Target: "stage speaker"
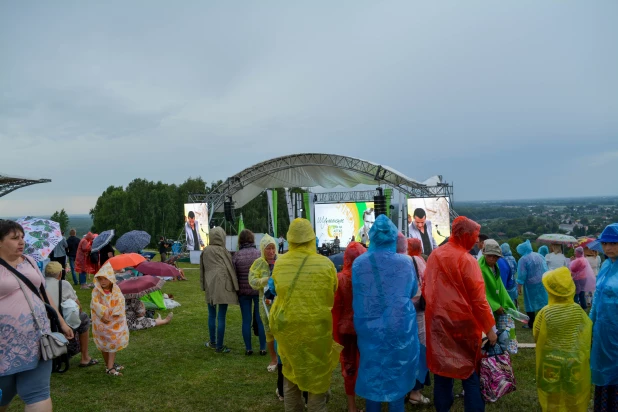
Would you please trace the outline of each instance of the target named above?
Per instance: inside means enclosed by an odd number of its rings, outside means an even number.
[[[234,223],[235,219],[234,210],[234,206],[232,201],[228,201],[224,202],[224,211],[225,219],[229,222]]]
[[[376,219],[381,214],[387,215],[386,204],[386,200],[385,196],[381,195],[376,195],[378,196],[374,196],[374,213]]]

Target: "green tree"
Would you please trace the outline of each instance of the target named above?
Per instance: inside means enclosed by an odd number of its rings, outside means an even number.
[[[69,218],[63,207],[60,211],[55,211],[49,219],[60,224],[61,231],[64,235],[69,228],[70,222]]]

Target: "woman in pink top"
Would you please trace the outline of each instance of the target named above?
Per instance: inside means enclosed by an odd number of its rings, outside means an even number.
[[[582,247],[577,247],[575,250],[575,259],[570,262],[569,268],[571,271],[572,278],[576,286],[576,291],[574,300],[585,310],[587,308],[586,293],[594,289],[595,281],[594,273],[588,261],[584,256],[584,251]]]
[[[0,336],[0,388],[2,395],[0,402],[0,409],[4,410],[17,393],[26,405],[25,410],[52,411],[52,404],[50,396],[50,379],[53,361],[42,361],[40,357],[39,340],[42,333],[50,333],[50,327],[45,307],[41,299],[26,286],[20,287],[20,282],[16,276],[5,264],[19,272],[38,288],[44,283],[44,278],[33,259],[23,255],[25,245],[23,228],[15,222],[0,219],[0,328],[3,332]],[[62,330],[68,339],[73,339],[73,332],[60,316],[59,318]],[[41,330],[36,326],[28,300],[32,305]]]

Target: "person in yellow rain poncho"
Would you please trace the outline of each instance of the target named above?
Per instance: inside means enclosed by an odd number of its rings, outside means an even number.
[[[106,364],[106,373],[115,376],[121,375],[122,366],[115,363],[116,352],[128,347],[129,337],[129,332],[126,320],[124,295],[116,283],[115,273],[110,263],[105,263],[94,277],[94,287],[90,304],[93,329],[93,339],[97,347],[101,351]]]
[[[549,303],[538,313],[534,323],[533,332],[536,343],[536,369],[538,398],[543,411],[587,411],[591,390],[590,353],[592,330],[592,323],[582,308],[574,302],[575,286],[569,270],[565,266],[545,273],[542,281],[548,293]]]
[[[271,357],[271,361],[267,368],[268,372],[274,372],[277,367],[277,356],[274,345],[274,337],[270,330],[268,318],[272,303],[272,299],[265,299],[264,294],[265,290],[268,290],[268,281],[271,276],[277,254],[276,243],[275,239],[267,234],[265,234],[260,241],[260,245],[261,257],[255,260],[250,268],[248,277],[249,285],[254,289],[259,290],[259,312],[264,328],[267,344]]]
[[[338,283],[336,270],[332,262],[327,258],[317,254],[315,243],[316,237],[309,220],[298,218],[291,223],[287,236],[289,251],[278,259],[273,271],[271,282],[276,296],[269,317],[270,330],[278,344],[278,352],[283,365],[284,385],[284,403],[286,411],[304,411],[301,391],[309,392],[307,407],[309,411],[326,411],[327,394],[331,383],[332,372],[337,366],[342,346],[333,341],[332,330],[332,316],[331,312]]]

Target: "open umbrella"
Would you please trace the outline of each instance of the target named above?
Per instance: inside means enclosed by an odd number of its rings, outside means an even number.
[[[596,251],[603,254],[604,252],[600,241],[595,239],[591,239],[593,240],[584,245],[579,245],[583,247],[585,246],[592,250]]]
[[[101,233],[93,240],[91,252],[96,252],[100,250],[105,246],[110,243],[115,234],[115,233],[114,229],[110,229],[105,231]]]
[[[570,246],[579,244],[576,238],[572,236],[561,234],[543,234],[537,238],[537,242],[547,244],[558,244]]]
[[[112,257],[107,262],[111,264],[114,270],[119,270],[128,267],[134,267],[147,260],[142,256],[135,253],[129,253],[127,254],[123,254]]]
[[[62,235],[59,223],[49,220],[29,216],[15,220],[20,224],[24,230],[24,238],[25,244],[24,253],[38,262],[42,262],[48,257],[55,247],[62,240]]]
[[[161,289],[165,281],[157,277],[151,276],[140,276],[142,277],[131,278],[117,284],[125,297],[126,298],[133,299],[137,299],[148,294]]]
[[[133,230],[122,235],[117,241],[115,245],[117,250],[123,253],[137,253],[145,247],[150,243],[151,237],[148,233],[143,231]]]
[[[141,263],[135,267],[136,270],[145,275],[149,275],[163,277],[172,277],[175,279],[181,275],[177,268],[166,263],[146,261],[146,262]]]

